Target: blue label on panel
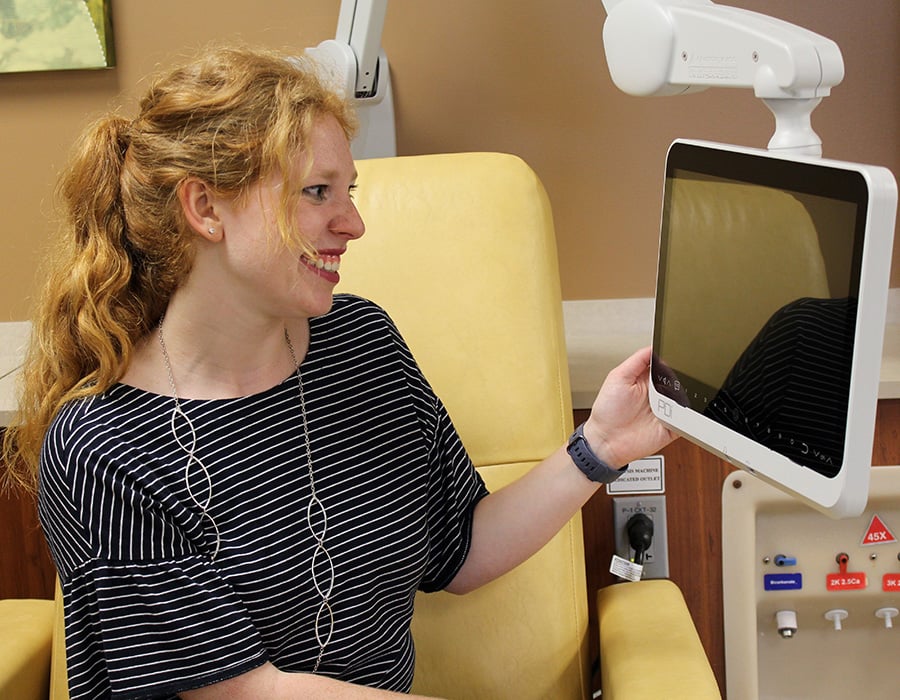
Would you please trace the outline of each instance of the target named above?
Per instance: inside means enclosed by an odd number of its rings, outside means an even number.
[[[777,590],[795,590],[802,589],[802,574],[798,573],[781,573],[777,574],[764,574],[764,587],[766,591]]]

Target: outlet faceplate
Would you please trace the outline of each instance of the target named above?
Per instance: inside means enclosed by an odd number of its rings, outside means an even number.
[[[665,495],[618,497],[613,498],[613,511],[616,555],[632,561],[634,552],[629,543],[626,528],[627,523],[632,516],[638,513],[643,513],[653,521],[654,529],[653,539],[644,559],[642,579],[668,578],[669,574]]]

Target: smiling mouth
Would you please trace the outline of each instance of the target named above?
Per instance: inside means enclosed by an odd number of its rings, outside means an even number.
[[[310,259],[304,257],[303,259],[305,263],[320,270],[335,272],[339,271],[340,265],[340,257],[336,255],[320,255],[316,261],[308,260]]]
[[[301,256],[301,262],[309,268],[318,273],[338,273],[340,266],[340,256],[333,254],[319,254],[315,261],[305,256]]]

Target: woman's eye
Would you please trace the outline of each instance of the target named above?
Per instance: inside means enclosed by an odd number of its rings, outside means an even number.
[[[312,186],[308,186],[303,189],[304,194],[319,202],[324,201],[327,195],[328,189],[328,185],[314,185]]]

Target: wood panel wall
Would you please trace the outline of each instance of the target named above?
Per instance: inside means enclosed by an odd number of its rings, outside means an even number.
[[[29,496],[11,492],[0,494],[0,598],[36,598],[51,599],[54,593],[55,579],[55,569],[38,521],[35,500]]]
[[[666,498],[669,540],[670,578],[681,587],[720,686],[724,694],[725,680],[721,558],[721,484],[733,467],[681,438],[664,450],[666,470]],[[34,500],[4,493],[0,498],[0,598],[17,597],[52,598],[55,572],[36,518]],[[583,508],[588,591],[616,583],[608,569],[615,545],[610,534],[612,526],[612,500],[602,490]],[[873,452],[873,465],[900,465],[900,400],[880,400]],[[597,655],[596,609],[593,595],[589,595],[592,657]],[[575,412],[576,425],[587,418],[587,410]]]

